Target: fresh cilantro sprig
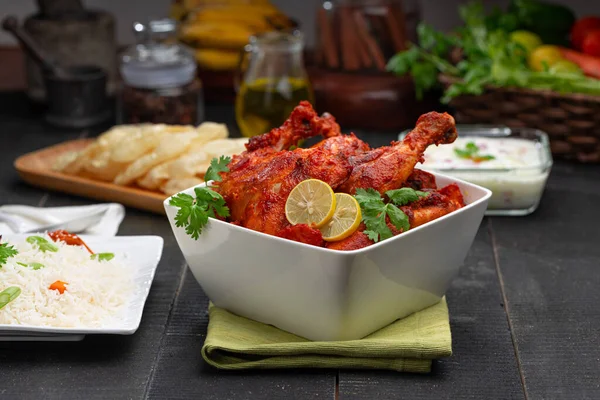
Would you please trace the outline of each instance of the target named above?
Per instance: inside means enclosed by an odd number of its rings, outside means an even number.
[[[390,199],[390,203],[385,203],[379,192],[371,188],[367,189],[357,189],[355,197],[361,207],[362,215],[362,220],[366,227],[365,233],[369,238],[375,242],[391,238],[393,234],[386,221],[386,216],[395,228],[402,231],[407,231],[410,227],[409,218],[399,207],[418,200],[429,195],[425,192],[417,191],[410,188],[403,188],[386,192],[386,196]]]
[[[7,243],[0,243],[0,268],[5,264],[8,259],[8,258],[13,257],[18,254],[18,251],[12,246]],[[0,238],[1,240],[1,235]]]
[[[401,189],[391,190],[386,192],[386,196],[397,206],[403,206],[415,201],[416,201],[429,195],[426,192],[415,190],[411,188],[399,188]]]
[[[194,190],[195,197],[184,193],[171,197],[169,205],[179,208],[175,217],[175,222],[177,227],[184,227],[187,234],[197,241],[208,221],[209,217],[215,218],[218,216],[224,218],[228,217],[230,213],[225,201],[221,195],[215,191],[209,186],[204,187],[196,187]],[[204,178],[206,182],[213,181],[221,181],[220,172],[230,172],[227,166],[232,158],[221,156],[219,159],[213,158]]]
[[[227,167],[231,160],[231,157],[222,156],[219,158],[213,158],[208,169],[207,170],[204,178],[206,182],[213,180],[214,181],[221,181],[220,172],[229,172],[229,168]]]
[[[456,148],[454,150],[455,154],[460,158],[469,159],[475,162],[480,162],[487,161],[495,159],[495,157],[491,155],[483,155],[479,153],[480,149],[474,142],[468,142],[464,149]]]

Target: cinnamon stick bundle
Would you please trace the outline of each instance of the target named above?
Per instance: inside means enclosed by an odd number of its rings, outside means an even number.
[[[406,50],[406,39],[405,20],[403,11],[401,7],[399,8],[392,6],[387,6],[385,13],[385,20],[390,33],[391,38],[394,45],[395,52],[398,52]]]
[[[369,32],[367,23],[362,13],[358,9],[354,13],[354,19],[356,26],[357,32],[360,38],[366,46],[373,59],[378,70],[384,71],[386,66],[386,62],[382,52],[375,39],[371,36]]]
[[[318,24],[321,43],[320,47],[322,50],[322,56],[326,64],[330,68],[338,68],[340,64],[339,61],[338,52],[334,37],[333,29],[328,17],[326,9],[320,8],[318,11]]]
[[[353,40],[354,34],[352,19],[352,9],[348,7],[343,7],[340,11],[340,33],[342,53],[342,60],[344,69],[349,71],[358,70],[360,67],[359,55],[356,48]]]
[[[354,71],[375,68],[380,71],[385,71],[386,63],[386,57],[406,49],[406,25],[404,12],[400,2],[400,7],[391,4],[374,7],[364,7],[344,4],[335,6],[334,10],[329,11],[324,8],[318,9],[317,18],[320,44],[317,59],[318,64],[333,69],[341,68],[348,71]]]

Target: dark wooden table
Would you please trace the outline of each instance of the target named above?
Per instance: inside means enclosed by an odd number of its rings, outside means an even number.
[[[434,363],[432,374],[422,375],[375,371],[323,370],[263,371],[230,373],[216,370],[203,363],[200,353],[207,326],[207,298],[189,272],[165,218],[129,208],[118,235],[160,234],[165,240],[164,251],[139,330],[133,336],[88,336],[84,341],[75,343],[0,343],[0,399],[270,399],[522,399],[600,399],[600,166],[586,166],[556,162],[540,207],[532,216],[517,218],[485,218],[469,255],[447,294],[451,317],[454,356]],[[69,139],[97,134],[98,130],[68,132],[47,127],[21,93],[1,93],[0,98],[0,204],[21,204],[47,206],[90,204],[90,200],[31,188],[20,181],[12,166],[13,160],[21,154]],[[208,106],[207,116],[210,120],[227,122],[234,131],[232,109],[227,106]],[[395,135],[362,132],[361,136],[375,146],[389,142]]]

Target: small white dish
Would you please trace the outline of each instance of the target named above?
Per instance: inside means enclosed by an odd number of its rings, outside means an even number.
[[[105,334],[128,335],[135,333],[140,324],[145,303],[147,298],[154,278],[155,272],[162,255],[163,239],[157,236],[123,236],[107,237],[79,235],[95,252],[109,252],[126,255],[129,263],[134,270],[133,279],[136,287],[132,299],[121,314],[121,318],[115,319],[112,325],[95,328],[81,328],[47,327],[27,325],[0,324],[0,341],[74,341],[81,340],[88,334]],[[25,240],[31,234],[5,234],[2,241],[15,242]]]
[[[474,125],[457,125],[458,138],[453,144],[438,147],[430,146],[424,154],[425,163],[416,166],[425,170],[446,174],[489,189],[492,193],[485,216],[526,216],[534,212],[540,203],[553,164],[553,160],[548,135],[540,130],[528,128],[510,128],[502,126]],[[484,152],[495,156],[495,160],[489,162],[474,163],[462,160],[453,153],[455,148],[464,148],[469,141],[487,148]],[[411,130],[407,130],[398,135],[401,142]]]
[[[271,325],[311,340],[350,340],[359,339],[401,318],[439,302],[463,262],[476,235],[491,195],[489,190],[470,183],[436,173],[437,186],[442,187],[455,182],[459,185],[467,206],[397,236],[358,250],[340,251],[308,245],[255,231],[211,218],[197,241],[186,234],[183,228],[176,227],[174,220],[177,210],[165,199],[164,206],[178,244],[195,278],[213,303],[236,314]],[[193,195],[194,187],[181,192]]]

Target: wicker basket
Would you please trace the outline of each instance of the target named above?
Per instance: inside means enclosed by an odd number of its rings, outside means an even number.
[[[558,158],[574,160],[586,163],[600,163],[600,97],[581,94],[561,94],[549,91],[541,91],[516,88],[506,88],[490,87],[481,95],[475,96],[465,95],[454,98],[449,105],[456,110],[455,117],[458,123],[479,123],[503,125],[511,127],[527,127],[540,129],[549,135],[553,155]],[[458,80],[456,78],[442,75],[439,81],[446,87]]]

